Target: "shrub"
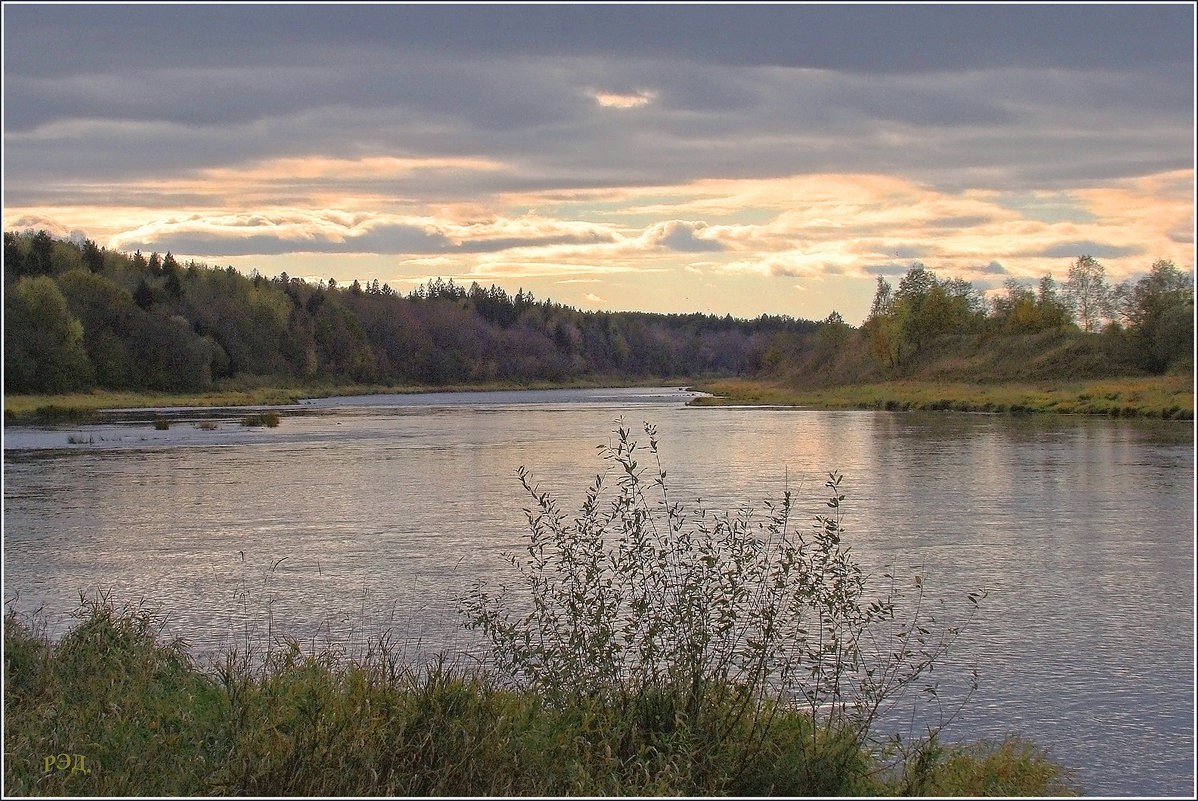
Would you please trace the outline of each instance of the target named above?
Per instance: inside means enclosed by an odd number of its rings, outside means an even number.
[[[905,766],[899,788],[904,795],[990,797],[1028,795],[1032,787],[1039,796],[1077,796],[1078,790],[1072,772],[1051,761],[1044,750],[1017,736],[1010,736],[998,743],[983,741],[973,744],[942,748],[934,742],[928,744],[919,758]]]
[[[779,720],[799,708],[811,722],[800,734],[813,775],[853,776],[854,770],[826,771],[827,766],[861,762],[861,747],[883,746],[872,730],[876,720],[939,662],[961,629],[942,626],[923,611],[923,580],[914,577],[914,610],[905,621],[895,617],[900,593],[894,578],[879,599],[867,598],[865,577],[843,540],[841,475],[828,476],[826,509],[807,530],[791,526],[792,500],[789,491],[760,517],[747,505],[736,512],[688,511],[672,499],[658,453],[656,429],[646,423],[652,472],[641,464],[643,450],[622,424],[615,431],[615,444],[599,448],[608,468],[590,485],[578,516],[571,521],[550,493],[542,491],[522,466],[517,476],[533,503],[526,511],[529,538],[522,553],[505,555],[519,576],[520,594],[504,588],[493,596],[482,581],[461,601],[468,627],[481,631],[489,647],[488,664],[498,679],[517,689],[534,691],[561,708],[600,704],[615,709],[642,728],[675,739],[681,731],[715,748],[733,747],[739,757],[723,766],[719,785],[701,785],[706,792],[725,792],[745,776]],[[845,791],[840,787],[809,788],[810,793]],[[983,595],[970,593],[971,615]]]

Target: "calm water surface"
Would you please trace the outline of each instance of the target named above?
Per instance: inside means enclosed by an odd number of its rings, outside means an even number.
[[[932,596],[944,599],[950,617],[965,610],[964,593],[985,588],[990,594],[941,678],[948,690],[959,686],[964,664],[979,667],[982,685],[946,736],[966,740],[1022,732],[1074,769],[1088,795],[1192,796],[1194,788],[1194,444],[1192,423],[971,415],[684,407],[691,394],[667,388],[384,396],[315,400],[286,410],[278,428],[243,428],[242,411],[172,410],[169,430],[154,430],[145,412],[113,417],[110,422],[67,429],[4,429],[4,586],[7,606],[44,610],[52,632],[64,631],[81,594],[109,591],[119,600],[145,601],[169,611],[171,633],[185,636],[199,655],[284,633],[320,647],[330,643],[352,649],[389,627],[415,654],[470,645],[456,615],[456,598],[477,579],[507,577],[500,553],[521,543],[526,504],[514,472],[523,464],[570,509],[578,508],[586,485],[603,466],[595,447],[608,441],[615,420],[656,423],[675,499],[700,499],[707,508],[733,508],[794,492],[799,519],[822,512],[823,482],[831,469],[844,473],[845,524],[857,558],[873,572],[892,564],[904,575],[920,573]]]

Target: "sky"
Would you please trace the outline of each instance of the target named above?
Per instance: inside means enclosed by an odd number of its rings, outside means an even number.
[[[1010,278],[1032,285],[1047,273],[1061,283],[1078,255],[1097,257],[1111,282],[1138,279],[1159,258],[1193,271],[1195,215],[1195,6],[1190,3],[1116,4],[136,4],[3,4],[3,221],[6,232],[43,228],[58,236],[87,237],[113,250],[162,253],[263,275],[387,283],[403,294],[434,277],[528,292],[575,308],[823,319],[835,310],[854,326],[867,317],[879,275],[895,285],[914,264],[995,292]]]

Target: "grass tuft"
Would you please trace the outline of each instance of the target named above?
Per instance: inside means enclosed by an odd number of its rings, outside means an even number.
[[[273,428],[278,426],[280,422],[280,416],[277,412],[271,411],[266,411],[245,416],[241,421],[243,426],[250,427],[268,427]]]

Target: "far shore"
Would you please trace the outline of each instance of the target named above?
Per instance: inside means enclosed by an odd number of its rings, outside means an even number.
[[[660,379],[636,382],[609,379],[528,385],[501,384],[442,386],[331,385],[232,387],[201,393],[174,393],[100,390],[66,395],[5,395],[4,406],[5,423],[25,423],[83,419],[99,411],[115,409],[194,407],[288,406],[307,398],[370,394],[659,385],[689,387],[712,395],[692,400],[693,406],[746,405],[798,406],[823,410],[860,409],[907,411],[921,410],[1021,414],[1077,414],[1181,420],[1194,420],[1194,380],[1192,376],[1144,376],[1076,381],[988,384],[910,380],[805,388],[759,379]]]
[[[797,406],[828,410],[857,409],[908,411],[920,410],[1022,414],[1072,414],[1151,418],[1173,420],[1194,420],[1194,381],[1193,376],[1143,376],[1074,381],[993,384],[904,380],[805,389],[776,382],[746,379],[730,379],[701,382],[693,387],[713,395],[691,402],[695,406],[760,405]]]
[[[79,419],[104,410],[202,407],[206,408],[285,406],[299,404],[303,399],[380,394],[408,394],[440,392],[498,391],[576,388],[603,388],[629,386],[686,386],[689,379],[677,378],[631,381],[599,377],[593,379],[557,383],[545,382],[529,384],[496,383],[443,386],[407,385],[272,385],[219,388],[199,393],[181,393],[103,390],[59,395],[4,395],[4,416],[6,424]]]

